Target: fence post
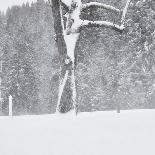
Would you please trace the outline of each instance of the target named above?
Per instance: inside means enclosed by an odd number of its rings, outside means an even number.
[[[12,117],[13,116],[12,113],[12,96],[10,94],[9,99],[9,116]]]

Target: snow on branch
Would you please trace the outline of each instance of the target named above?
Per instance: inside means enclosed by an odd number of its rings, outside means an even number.
[[[60,4],[60,12],[61,20],[62,30],[64,33],[65,25],[64,27],[63,16],[63,12],[62,14],[63,10],[62,12],[62,6]]]
[[[126,4],[122,12],[121,23],[123,25],[124,25],[127,11],[130,3],[131,1],[132,0],[127,0]]]
[[[69,72],[67,69],[66,72],[59,86],[59,91],[58,98],[58,102],[57,106],[56,111],[59,112],[60,104],[61,99],[64,89],[66,83],[68,78]]]
[[[105,21],[95,21],[83,20],[81,27],[88,26],[103,26],[113,28],[119,31],[125,30],[123,29],[125,28],[124,25],[122,25],[120,26],[111,22]]]
[[[119,13],[120,13],[120,10],[110,5],[104,4],[97,2],[90,2],[82,5],[82,9],[84,9],[94,6],[94,7],[98,7],[102,8],[113,11]]]
[[[71,6],[72,0],[59,0],[65,5],[67,5],[65,6],[69,8]]]
[[[69,1],[63,0],[59,0],[60,2],[60,3],[66,11],[70,11],[69,10],[71,6],[70,0]]]

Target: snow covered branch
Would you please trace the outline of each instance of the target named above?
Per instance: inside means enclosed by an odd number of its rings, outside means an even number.
[[[124,25],[127,12],[128,8],[130,4],[131,0],[127,0],[126,4],[122,12],[121,23],[123,25]]]
[[[86,9],[93,6],[94,7],[104,8],[105,9],[119,13],[120,13],[120,10],[110,5],[104,4],[97,2],[90,2],[82,5],[82,9]]]
[[[111,22],[105,21],[95,21],[83,20],[81,27],[82,25],[82,27],[87,26],[103,26],[113,28],[120,31],[124,30],[124,25],[122,25],[120,26]]]
[[[60,107],[61,99],[64,89],[66,82],[68,78],[69,71],[67,70],[63,78],[64,79],[61,79],[59,87],[58,101],[58,102],[56,110],[58,113],[60,111]]]
[[[121,21],[121,25],[118,25],[111,22],[105,21],[95,21],[83,20],[81,26],[81,27],[88,26],[101,26],[110,27],[116,30],[120,31],[124,30],[125,26],[124,25],[127,12],[128,8],[130,4],[131,0],[127,0],[126,4],[123,10],[122,10]],[[91,3],[87,3],[82,5],[82,9],[84,9],[88,8],[92,6],[99,7],[112,11],[117,12],[115,13],[120,13],[121,11],[118,9],[114,7],[109,5],[96,2],[89,2]]]
[[[66,7],[70,8],[71,6],[72,0],[60,0],[61,3],[64,3],[62,4],[67,6]]]

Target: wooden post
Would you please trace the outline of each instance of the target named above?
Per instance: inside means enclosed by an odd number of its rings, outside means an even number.
[[[12,102],[12,96],[10,94],[9,99],[9,116],[12,117],[13,116],[12,109],[13,109]]]
[[[117,103],[117,113],[120,113],[120,103]]]

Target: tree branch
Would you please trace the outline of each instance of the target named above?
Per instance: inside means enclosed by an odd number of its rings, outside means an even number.
[[[68,78],[69,71],[67,69],[66,72],[63,78],[64,79],[60,79],[63,81],[60,82],[59,89],[58,99],[58,103],[57,106],[56,111],[59,112],[60,105],[62,96],[64,89],[65,86]]]
[[[83,20],[81,27],[90,26],[102,26],[109,27],[115,29],[119,31],[123,31],[125,27],[123,26],[125,25],[122,25],[120,26],[111,22],[105,21],[95,21]]]
[[[60,10],[61,22],[62,28],[63,34],[65,29],[63,18],[62,7],[62,6],[60,3]]]
[[[97,2],[90,2],[82,5],[82,9],[86,9],[93,6],[96,7],[104,8],[105,9],[116,12],[116,13],[120,13],[120,10],[112,6],[105,4],[104,4]]]
[[[130,3],[131,1],[132,0],[127,0],[125,7],[122,12],[121,23],[123,26],[125,22],[125,20],[126,14]]]
[[[60,2],[64,9],[68,12],[70,7],[71,6],[67,4],[66,1],[62,0],[60,0]]]
[[[60,2],[59,0],[50,0],[50,2],[52,9],[54,23],[54,27],[55,33],[57,37],[57,44],[58,50],[60,55],[63,56],[67,53],[67,50],[64,38],[64,34],[63,34],[64,32],[63,28],[64,26],[62,22],[62,18],[61,20],[62,16]]]
[[[60,0],[61,2],[62,4],[63,2],[63,6],[64,5],[68,8],[70,8],[71,4],[72,1],[70,0]]]

